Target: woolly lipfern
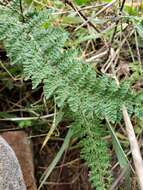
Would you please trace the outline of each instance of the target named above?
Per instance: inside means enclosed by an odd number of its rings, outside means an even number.
[[[68,38],[68,33],[59,27],[56,27],[50,23],[51,11],[44,10],[39,12],[28,13],[25,17],[24,22],[22,22],[21,13],[14,11],[13,7],[0,6],[0,38],[4,43],[9,58],[12,64],[22,64],[24,72],[25,79],[32,79],[33,88],[35,88],[42,82],[44,86],[44,93],[46,98],[54,96],[58,106],[68,111],[75,122],[72,124],[74,135],[80,138],[81,152],[81,157],[85,159],[90,169],[91,169],[90,176],[92,183],[99,190],[105,190],[109,188],[111,180],[109,172],[110,165],[109,162],[108,146],[102,139],[106,130],[105,127],[100,124],[99,120],[101,121],[106,118],[113,123],[117,122],[122,118],[121,111],[122,105],[125,104],[130,110],[131,115],[134,111],[138,115],[143,114],[141,107],[143,100],[142,95],[137,95],[130,90],[130,86],[128,82],[123,82],[118,88],[113,78],[104,75],[100,77],[96,77],[96,73],[91,66],[84,64],[83,60],[79,59],[79,52],[71,49],[65,50],[65,43]]]
[[[74,136],[79,138],[80,137],[81,156],[86,162],[90,168],[91,170],[89,174],[89,177],[91,182],[93,186],[96,186],[96,188],[102,190],[109,189],[109,187],[111,180],[111,175],[109,169],[110,164],[109,160],[110,160],[108,151],[107,150],[107,144],[102,138],[106,133],[104,128],[96,117],[92,118],[89,122],[88,119],[85,115],[84,119],[76,120],[72,127],[74,132]]]

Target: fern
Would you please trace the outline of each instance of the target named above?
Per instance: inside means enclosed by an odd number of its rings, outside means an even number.
[[[102,138],[107,133],[104,127],[96,117],[92,118],[89,122],[85,115],[84,120],[81,118],[75,121],[72,126],[74,132],[74,136],[79,138],[80,137],[81,156],[86,162],[91,170],[89,174],[89,177],[91,182],[94,187],[95,185],[97,189],[109,189],[110,184],[112,180],[109,168],[110,164],[110,160],[109,155],[107,148],[108,146],[106,142]]]
[[[22,22],[20,11],[14,12],[15,8],[18,4],[15,3],[10,6],[0,6],[0,40],[3,41],[9,58],[12,64],[23,64],[24,75],[25,79],[31,79],[32,81],[33,88],[36,88],[39,84],[43,83],[45,96],[47,99],[54,96],[56,101],[57,105],[65,110],[65,115],[68,111],[74,122],[71,124],[73,129],[74,135],[80,139],[81,151],[81,156],[87,163],[91,171],[90,174],[90,178],[93,185],[98,190],[108,190],[111,182],[111,175],[109,171],[110,165],[110,160],[108,150],[107,142],[102,140],[106,130],[105,126],[101,125],[101,122],[106,118],[113,123],[119,122],[122,118],[122,105],[125,104],[129,110],[131,114],[136,114],[138,117],[143,116],[143,111],[142,107],[143,103],[143,96],[141,92],[137,94],[131,90],[130,83],[124,80],[118,88],[114,80],[114,79],[106,75],[96,76],[96,73],[92,67],[85,64],[83,60],[79,58],[79,53],[77,50],[69,49],[65,50],[65,43],[68,39],[68,33],[59,27],[56,27],[49,21],[52,16],[52,11],[43,10],[37,13],[36,11],[25,15],[25,22]]]

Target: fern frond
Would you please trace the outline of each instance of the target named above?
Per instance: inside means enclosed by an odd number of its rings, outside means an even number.
[[[75,137],[81,138],[80,142],[81,152],[81,158],[85,160],[90,169],[89,176],[91,183],[96,189],[101,190],[105,190],[109,189],[110,185],[110,184],[112,180],[109,168],[110,164],[110,158],[108,150],[108,146],[106,142],[102,139],[106,134],[106,129],[101,124],[99,120],[94,118],[95,119],[89,120],[85,117],[84,116],[84,121],[82,120],[77,121],[72,125]]]
[[[85,64],[83,60],[81,59],[77,50],[69,49],[65,48],[65,43],[68,39],[68,33],[60,27],[55,27],[51,22],[50,24],[51,11],[47,10],[43,10],[38,13],[36,11],[31,14],[33,16],[25,15],[26,22],[22,22],[19,14],[13,12],[13,9],[4,6],[0,6],[0,38],[4,43],[9,58],[12,64],[22,64],[24,72],[25,79],[31,79],[32,81],[33,88],[35,88],[41,83],[43,83],[44,89],[44,94],[47,99],[54,96],[58,106],[65,108],[71,113],[72,120],[78,123],[75,133],[81,140],[81,147],[82,145],[81,155],[86,161],[91,169],[91,173],[90,178],[94,186],[96,186],[98,190],[103,190],[108,189],[111,179],[110,181],[109,167],[110,169],[109,159],[106,142],[102,140],[105,131],[104,126],[101,126],[99,120],[101,121],[106,118],[113,123],[119,122],[122,118],[122,114],[121,110],[123,103],[130,110],[130,114],[142,115],[143,99],[142,93],[136,93],[131,90],[130,83],[125,81],[121,83],[120,87],[117,86],[114,79],[106,75],[102,75],[101,77],[96,76],[95,70],[89,65]]]

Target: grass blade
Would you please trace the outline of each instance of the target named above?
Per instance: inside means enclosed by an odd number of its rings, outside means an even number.
[[[72,134],[72,130],[70,128],[69,130],[60,149],[56,156],[53,160],[51,164],[49,166],[45,172],[42,177],[43,179],[38,189],[39,190],[40,190],[47,179],[51,173],[54,169],[57,164],[61,158],[65,150],[68,148],[69,144]]]

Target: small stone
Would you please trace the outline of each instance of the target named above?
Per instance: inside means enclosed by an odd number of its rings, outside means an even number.
[[[22,170],[23,176],[25,182],[26,188],[28,190],[37,190],[34,174],[34,167],[33,160],[32,147],[30,139],[29,141],[27,135],[24,131],[10,131],[8,132],[4,132],[2,135],[2,136],[8,143],[14,151],[16,155]]]
[[[26,188],[23,177],[19,163],[15,154],[11,147],[8,144],[0,135],[0,190],[26,190]]]

